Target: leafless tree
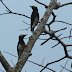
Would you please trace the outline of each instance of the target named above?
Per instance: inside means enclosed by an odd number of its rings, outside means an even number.
[[[58,37],[55,33],[56,33],[60,31],[68,29],[67,28],[67,27],[60,29],[56,31],[51,30],[51,25],[55,22],[59,22],[64,23],[68,25],[72,25],[72,24],[66,23],[68,22],[60,21],[56,20],[56,16],[54,12],[53,11],[54,9],[57,10],[60,8],[61,8],[68,5],[72,4],[72,2],[63,4],[62,5],[59,3],[57,3],[57,0],[51,0],[49,5],[46,5],[36,0],[35,0],[36,2],[42,5],[46,8],[46,10],[43,16],[43,17],[39,23],[38,27],[37,28],[34,32],[29,38],[28,43],[27,41],[27,46],[23,52],[20,58],[16,64],[16,65],[13,66],[15,67],[11,67],[11,65],[10,65],[2,54],[0,50],[0,61],[2,65],[7,72],[21,72],[22,69],[26,62],[27,61],[28,61],[36,65],[43,67],[43,69],[39,72],[41,72],[45,69],[48,69],[54,72],[56,71],[54,70],[46,67],[49,65],[60,61],[66,58],[71,59],[72,59],[72,56],[69,55],[67,49],[67,47],[72,46],[72,44],[66,44],[61,40],[67,38],[72,37],[72,36],[62,37],[64,38],[58,38],[62,35],[61,33]],[[61,44],[64,50],[65,56],[57,60],[50,63],[47,63],[46,66],[41,65],[34,62],[28,60],[28,58],[32,55],[31,52],[32,49],[35,43],[39,38],[40,40],[39,36],[42,35],[49,35],[49,38],[47,39],[43,39],[45,40],[42,44],[41,42],[41,47],[43,45],[51,39],[51,40],[58,41],[58,43],[51,48],[58,46],[57,45]],[[17,15],[24,16],[27,18],[32,19],[26,15],[13,12],[6,6],[2,0],[0,0],[0,2],[4,5],[7,10],[7,13],[4,13],[0,14],[0,15],[9,14],[13,14]],[[53,18],[51,22],[47,24],[47,20],[48,21],[51,14],[52,14]],[[63,69],[65,69],[65,66],[61,68],[64,68],[60,71],[62,72]],[[49,30],[48,30],[44,27],[47,26]],[[42,65],[44,61],[45,60],[43,60]],[[28,29],[27,27],[26,31]],[[26,22],[25,24],[27,24]],[[42,38],[41,40],[43,40]]]

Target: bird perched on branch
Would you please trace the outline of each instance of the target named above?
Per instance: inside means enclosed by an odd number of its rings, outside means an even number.
[[[27,35],[20,35],[19,37],[19,41],[17,47],[18,59],[18,61],[21,55],[24,50],[24,49],[26,46],[24,40],[23,42],[23,38]]]
[[[35,6],[29,6],[31,7],[33,11],[31,15],[31,31],[34,32],[34,29],[36,25],[37,25],[39,21],[39,17],[38,8]]]

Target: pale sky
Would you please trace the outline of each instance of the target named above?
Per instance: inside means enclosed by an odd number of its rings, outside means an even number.
[[[29,34],[26,37],[27,39],[24,40],[27,45],[28,40],[28,37],[32,34],[29,28],[28,31],[24,30],[21,29],[25,29],[29,27],[31,25],[27,25],[22,21],[24,21],[29,24],[30,24],[30,19],[27,18],[23,16],[15,15],[11,14],[7,14],[5,15],[1,15],[0,18],[0,44],[1,42],[0,47],[0,49],[2,53],[11,66],[13,66],[12,61],[11,63],[11,59],[15,65],[17,62],[17,58],[14,57],[10,55],[3,52],[4,51],[8,52],[17,56],[17,48],[18,36],[21,34]],[[44,64],[44,66],[48,63],[59,59],[65,56],[63,47],[59,44],[59,45],[53,48],[51,47],[53,46],[58,42],[56,41],[50,40],[45,44],[43,46],[39,45],[44,41],[42,40],[37,40],[32,50],[32,56],[29,57],[28,60],[32,61],[39,64],[42,64],[43,58],[44,60],[43,66]],[[3,0],[3,1],[11,11],[22,14],[24,14],[30,17],[32,12],[32,8],[31,10],[30,6],[34,5],[38,7],[40,18],[40,20],[43,16],[46,10],[44,7],[33,0]],[[69,5],[62,8],[57,9],[59,10],[53,10],[53,12],[57,15],[56,20],[68,22],[68,23],[72,24],[72,9],[71,11],[72,5]],[[67,27],[67,30],[61,31],[55,34],[57,35],[57,36],[62,33],[63,35],[59,37],[61,38],[65,36],[68,36],[71,28],[72,28],[72,26],[64,24],[65,23],[59,23],[55,22],[51,25],[51,29],[55,31],[63,28]],[[28,62],[27,61],[22,71],[23,72],[41,72],[39,71],[43,68]],[[60,65],[64,66],[67,60],[67,58],[57,63],[52,64],[48,66],[50,68],[56,71],[56,72],[60,72],[61,68],[62,69]],[[1,2],[0,3],[0,14],[5,13],[7,12],[5,7],[3,6]],[[66,38],[68,39],[63,39],[62,41],[66,44],[72,44],[72,38],[70,39]],[[71,68],[71,64],[72,60],[69,60],[66,66],[67,69],[72,70]],[[72,0],[59,0],[57,1],[61,3],[62,4],[67,3],[72,1]],[[49,5],[50,1],[51,0],[40,0],[38,1],[45,3],[43,4]],[[44,36],[40,36],[40,38],[45,39],[49,37],[48,35]],[[2,66],[0,62],[0,69],[6,72]],[[46,69],[42,72],[53,72],[51,71],[47,69]],[[48,24],[52,19],[52,15],[51,15],[48,21]],[[70,50],[72,50],[71,48],[72,48],[72,47],[68,47],[67,49]],[[68,71],[64,69],[63,72],[67,72]],[[72,57],[72,52],[70,52],[69,53]]]

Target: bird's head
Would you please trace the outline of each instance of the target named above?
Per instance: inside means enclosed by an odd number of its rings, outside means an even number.
[[[37,10],[39,9],[35,6],[30,6],[33,10]]]
[[[22,34],[20,35],[19,36],[19,40],[23,40],[23,38],[28,34],[24,35]]]

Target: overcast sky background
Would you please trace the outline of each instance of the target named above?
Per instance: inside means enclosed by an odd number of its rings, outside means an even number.
[[[0,49],[2,53],[11,66],[13,66],[12,61],[11,63],[11,59],[15,65],[17,62],[17,58],[14,57],[10,55],[3,52],[4,51],[8,52],[17,56],[17,48],[18,36],[21,34],[29,34],[26,37],[27,39],[25,39],[25,43],[27,44],[28,40],[28,37],[32,34],[29,28],[28,31],[24,30],[21,29],[25,29],[29,27],[29,25],[27,25],[22,21],[24,21],[29,24],[30,24],[30,19],[27,18],[23,16],[15,15],[11,14],[7,14],[5,15],[1,15],[0,18]],[[65,53],[64,55],[64,50],[62,46],[60,44],[54,48],[51,47],[57,43],[57,41],[54,41],[50,40],[45,44],[43,46],[39,45],[44,41],[42,40],[37,40],[32,50],[32,56],[31,56],[27,59],[30,60],[39,64],[42,64],[43,59],[45,58],[43,65],[45,66],[48,63],[59,59],[63,57],[64,57]],[[11,11],[22,14],[24,14],[30,17],[32,12],[32,8],[31,10],[30,6],[34,5],[38,7],[40,18],[40,20],[43,16],[46,10],[45,7],[39,4],[33,0],[3,0],[3,1]],[[53,12],[57,15],[56,20],[62,21],[61,20],[72,24],[72,5],[69,5],[62,8],[57,9],[59,10],[54,10]],[[67,27],[67,30],[61,31],[55,34],[58,35],[62,33],[64,34],[59,38],[66,36],[70,35],[69,34],[69,32],[72,27],[72,26],[67,25],[62,23],[58,23],[56,22],[51,25],[51,29],[55,31],[65,27]],[[43,68],[41,67],[40,67],[29,62],[26,62],[26,63],[22,71],[23,72],[38,72]],[[59,72],[62,68],[59,66],[62,65],[64,66],[67,60],[68,59],[65,59],[61,61],[48,66],[50,68],[56,71],[57,72]],[[0,14],[5,13],[6,13],[6,9],[2,4],[0,1]],[[62,41],[66,44],[72,44],[72,38],[70,39],[66,38],[68,39],[63,39]],[[67,3],[72,1],[72,0],[59,0],[57,1],[61,3],[62,4]],[[71,68],[71,64],[72,60],[69,60],[67,65],[66,66],[67,69],[72,70]],[[51,0],[40,0],[38,1],[45,3],[43,4],[49,5],[50,1]],[[44,36],[41,36],[39,37],[45,39],[49,37],[48,35]],[[0,69],[4,71],[5,71],[1,64],[0,62]],[[48,24],[52,19],[52,15],[51,15],[48,21]],[[50,70],[46,69],[42,72],[51,72]],[[72,47],[69,47],[66,49],[71,50]],[[72,52],[70,52],[69,53],[72,57]],[[64,68],[63,72],[67,72]]]

